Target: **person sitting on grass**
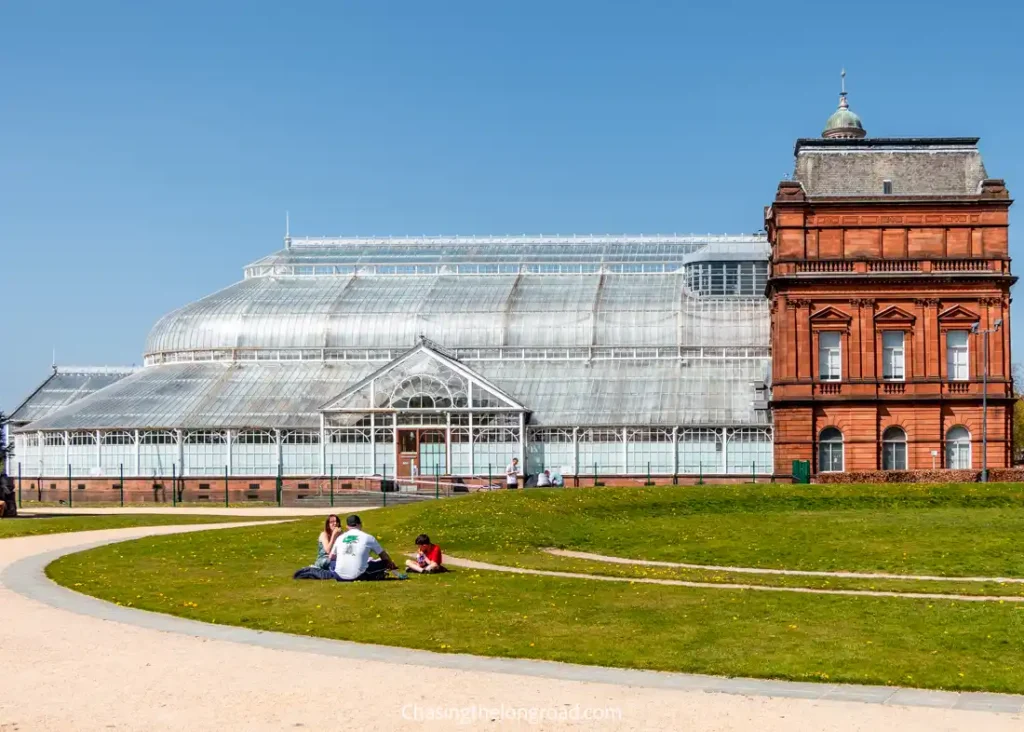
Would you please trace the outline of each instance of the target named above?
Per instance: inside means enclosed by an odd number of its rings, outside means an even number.
[[[363,531],[360,516],[351,515],[346,518],[347,531],[339,536],[334,544],[333,553],[335,560],[334,571],[340,581],[364,581],[385,579],[389,571],[398,568],[381,546],[375,537]],[[377,555],[377,559],[370,559],[371,551]]]
[[[340,520],[338,516],[333,514],[326,517],[324,529],[318,537],[317,554],[316,559],[312,566],[321,569],[331,569],[331,556],[335,543],[342,533]]]
[[[417,554],[416,559],[406,560],[406,568],[417,573],[437,573],[445,571],[442,565],[442,552],[439,546],[432,543],[426,534],[421,534],[414,540],[417,547]]]

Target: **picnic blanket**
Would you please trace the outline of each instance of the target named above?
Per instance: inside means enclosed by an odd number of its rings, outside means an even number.
[[[296,571],[293,575],[293,579],[333,580],[339,579],[334,572],[328,569],[323,569],[313,566],[306,566]]]

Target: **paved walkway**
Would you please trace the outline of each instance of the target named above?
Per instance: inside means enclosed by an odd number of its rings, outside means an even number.
[[[444,564],[480,570],[609,582],[618,582],[661,585],[720,590],[744,590],[808,594],[898,598],[924,600],[943,600],[973,602],[995,602],[1024,603],[1024,596],[1000,595],[975,595],[842,589],[829,589],[732,583],[602,575],[588,573],[533,569],[494,564],[445,555]]]
[[[341,514],[374,510],[377,506],[346,507],[342,506],[330,507],[247,507],[243,508],[225,507],[167,507],[163,506],[143,507],[93,507],[83,506],[78,508],[58,507],[32,507],[19,509],[19,515],[36,516],[80,515],[187,515],[240,516],[253,516],[257,517],[276,516],[286,517],[291,516],[326,516],[333,513]]]
[[[947,693],[894,688],[775,682],[599,668],[544,662],[439,654],[219,626],[116,606],[63,589],[46,579],[42,569],[57,556],[111,541],[225,527],[216,524],[184,527],[145,527],[0,540],[0,668],[4,668],[4,691],[0,696],[0,730],[225,730],[336,729],[339,725],[362,730],[532,729],[645,730],[857,731],[1020,730],[1024,724],[1024,696]],[[516,722],[531,715],[556,721]],[[589,712],[601,720],[574,718]]]
[[[678,568],[765,575],[802,576],[833,578],[872,579],[888,579],[918,581],[971,582],[990,583],[1015,583],[1024,584],[1024,578],[988,577],[967,577],[924,575],[913,575],[886,573],[871,573],[840,571],[816,571],[707,565],[626,558],[553,548],[546,548],[545,553],[557,556],[617,564],[673,568]]]

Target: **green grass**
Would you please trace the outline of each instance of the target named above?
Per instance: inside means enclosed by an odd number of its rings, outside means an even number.
[[[0,520],[0,539],[36,535],[134,527],[190,524],[224,523],[266,519],[229,516],[147,515],[136,515],[71,516],[51,517],[22,517]]]
[[[62,558],[47,568],[51,577],[80,591],[123,604],[212,622],[441,651],[546,659],[603,665],[718,674],[1024,693],[1024,607],[1019,603],[986,603],[790,594],[602,582],[465,570],[407,581],[366,584],[292,581],[291,572],[312,560],[320,520],[145,539]],[[452,555],[604,573],[680,571],[628,568],[547,556],[538,548],[556,546],[616,555],[691,562],[827,569],[908,571],[950,574],[1019,574],[1022,568],[1012,551],[1024,538],[1024,493],[1019,485],[961,486],[753,486],[503,492],[367,512],[365,525],[395,555],[412,550],[412,538],[425,530]],[[932,592],[947,583],[912,583]]]
[[[622,557],[703,564],[824,571],[881,571],[904,574],[1024,577],[1024,484],[966,484],[962,485],[789,486],[774,485],[584,489],[555,491],[539,490],[484,495],[473,501],[445,501],[428,504],[416,513],[397,512],[374,518],[374,526],[385,539],[405,541],[425,530],[448,551],[488,560],[503,556],[529,565],[541,547],[558,547]]]

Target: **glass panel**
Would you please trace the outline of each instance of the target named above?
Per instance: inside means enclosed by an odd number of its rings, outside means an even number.
[[[948,378],[952,380],[965,380],[969,378],[968,359],[968,331],[948,331],[947,336],[947,362]]]
[[[900,331],[886,331],[882,333],[883,349],[883,379],[902,380],[904,376],[904,333]]]
[[[420,474],[424,476],[447,473],[446,458],[446,445],[445,432],[438,430],[425,431],[420,434],[419,449],[419,458]]]
[[[407,430],[399,431],[399,450],[403,453],[415,453],[417,449],[417,436],[415,431]]]
[[[829,331],[819,333],[819,371],[821,380],[841,380],[841,333]]]

